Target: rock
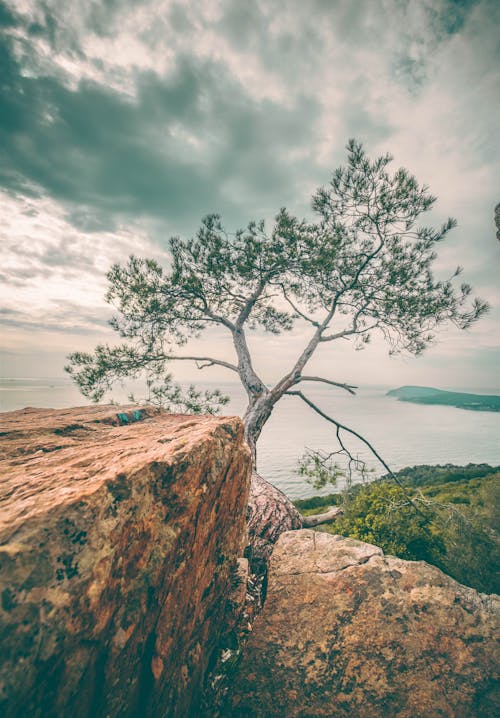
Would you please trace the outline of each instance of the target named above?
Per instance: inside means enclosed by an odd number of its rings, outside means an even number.
[[[0,415],[1,484],[0,555],[0,641],[2,656],[0,671],[0,714],[5,718],[112,717],[197,715],[203,681],[224,629],[227,589],[246,542],[245,518],[251,463],[240,419],[168,415],[149,408],[85,407],[58,411],[29,409]]]
[[[278,541],[270,561],[267,598],[263,609],[254,624],[233,681],[232,691],[225,710],[225,716],[278,717],[314,717],[325,716],[367,718],[433,718],[440,716],[475,718],[500,715],[494,679],[499,656],[494,642],[498,635],[499,597],[484,595],[459,584],[436,568],[422,562],[411,562],[383,555],[381,549],[351,539],[308,530],[283,533]]]

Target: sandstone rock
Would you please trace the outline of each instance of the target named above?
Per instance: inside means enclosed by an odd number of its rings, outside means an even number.
[[[0,715],[9,718],[171,716],[197,715],[202,683],[224,627],[225,596],[232,570],[245,545],[245,518],[251,462],[238,418],[197,417],[161,414],[150,408],[85,407],[59,411],[30,409],[0,415],[0,467],[2,508],[0,524]]]
[[[256,619],[233,682],[232,693],[225,712],[227,716],[307,718],[325,716],[367,718],[433,718],[443,716],[470,718],[500,715],[494,680],[499,658],[494,641],[498,636],[499,597],[482,595],[457,583],[437,569],[423,562],[412,562],[384,556],[381,549],[350,539],[309,530],[283,533],[277,543],[270,562],[267,599],[262,612]]]

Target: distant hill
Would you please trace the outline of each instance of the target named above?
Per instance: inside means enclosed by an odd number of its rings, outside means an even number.
[[[421,404],[454,406],[459,408],[477,411],[491,411],[500,412],[500,396],[496,395],[485,395],[446,391],[428,387],[408,386],[404,386],[387,392],[388,396],[396,397],[398,400]]]

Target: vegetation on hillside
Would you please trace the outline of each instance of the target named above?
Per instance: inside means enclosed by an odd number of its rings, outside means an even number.
[[[446,391],[429,387],[409,386],[405,386],[388,391],[386,396],[391,396],[396,398],[400,401],[431,405],[442,405],[477,411],[500,411],[500,396],[496,395],[488,395]]]
[[[412,560],[424,560],[435,565],[460,582],[487,593],[500,593],[500,578],[498,572],[500,561],[500,536],[498,532],[500,504],[500,467],[470,464],[466,467],[446,466],[417,466],[402,470],[396,474],[404,489],[386,477],[368,484],[354,486],[348,494],[334,494],[295,502],[298,507],[305,514],[319,511],[332,504],[341,505],[345,514],[334,523],[320,528],[324,531],[348,536],[380,546],[385,553]]]
[[[450,464],[442,465],[419,465],[402,469],[392,473],[404,486],[413,488],[426,487],[450,483],[454,483],[467,482],[475,479],[479,479],[496,474],[500,471],[500,467],[493,467],[487,464],[470,464],[463,466],[458,466]],[[387,475],[381,477],[381,481],[391,478]]]

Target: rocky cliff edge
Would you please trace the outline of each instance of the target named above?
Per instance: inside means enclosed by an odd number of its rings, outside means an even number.
[[[30,409],[0,415],[0,468],[2,509],[0,523],[0,714],[6,718],[79,716],[185,716],[198,714],[203,681],[226,622],[227,592],[236,558],[242,555],[245,541],[245,518],[251,463],[239,419],[166,415],[147,408],[86,407],[59,411]]]

